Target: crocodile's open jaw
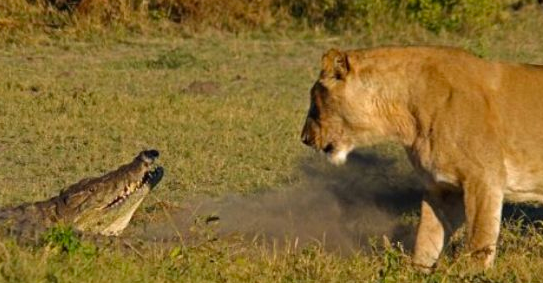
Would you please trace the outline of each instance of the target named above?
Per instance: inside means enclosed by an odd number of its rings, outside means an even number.
[[[111,172],[99,178],[87,179],[73,185],[60,195],[65,220],[72,223],[78,230],[107,235],[119,235],[128,224],[133,214],[146,196],[162,179],[164,172],[163,168],[154,164],[159,155],[158,151],[154,150],[143,151],[130,163],[126,164]]]
[[[151,171],[145,173],[141,181],[136,182],[126,186],[120,194],[108,204],[103,209],[109,209],[119,205],[122,205],[126,199],[132,196],[132,194],[137,193],[141,190],[147,185],[151,189],[160,181],[163,175],[163,167],[156,167]]]

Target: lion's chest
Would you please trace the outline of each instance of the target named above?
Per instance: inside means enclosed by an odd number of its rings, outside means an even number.
[[[537,201],[543,203],[543,160],[539,160],[535,158],[528,159],[527,157],[523,156],[521,161],[512,162],[513,159],[505,159],[504,164],[506,175],[505,186],[501,188],[496,187],[491,189],[498,190],[503,190],[505,200],[515,202]],[[453,173],[455,168],[463,168],[456,166],[445,166],[446,162],[440,162],[441,159],[430,151],[419,150],[417,151],[408,151],[412,163],[426,185],[427,189],[440,189],[445,185],[450,188],[455,188],[462,189],[462,186],[457,175]]]
[[[504,162],[507,174],[506,185],[504,192],[506,200],[515,202],[534,201],[543,202],[543,168],[532,165],[525,165],[521,166],[512,162],[509,159]]]

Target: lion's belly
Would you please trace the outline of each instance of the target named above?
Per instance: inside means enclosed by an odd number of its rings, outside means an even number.
[[[532,166],[517,166],[506,160],[505,165],[507,174],[506,187],[504,191],[504,196],[507,201],[518,202],[535,201],[543,203],[543,171],[539,168]]]

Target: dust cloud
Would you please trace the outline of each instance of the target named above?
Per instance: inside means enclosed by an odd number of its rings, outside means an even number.
[[[300,245],[311,243],[317,243],[330,251],[338,251],[345,254],[362,250],[369,247],[370,239],[380,240],[385,234],[392,243],[401,242],[406,250],[412,249],[415,232],[416,220],[422,194],[421,186],[414,174],[406,166],[405,160],[401,161],[373,153],[354,152],[350,157],[346,165],[337,167],[327,164],[322,158],[315,157],[301,162],[302,179],[294,185],[245,196],[237,195],[227,195],[219,199],[199,198],[187,200],[187,207],[168,210],[168,221],[154,221],[146,226],[146,237],[165,238],[175,235],[185,237],[196,219],[204,219],[216,232],[218,237],[234,234],[242,235],[249,240],[258,238],[277,243],[291,243],[295,241]]]

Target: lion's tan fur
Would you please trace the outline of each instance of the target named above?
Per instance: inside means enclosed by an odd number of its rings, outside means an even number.
[[[391,47],[342,52],[332,49],[323,56],[321,75],[312,90],[310,110],[302,134],[303,142],[320,150],[325,150],[333,162],[341,164],[343,156],[353,148],[387,140],[397,141],[403,145],[415,168],[425,182],[427,188],[421,208],[421,215],[414,255],[414,264],[429,268],[434,265],[447,238],[462,222],[466,223],[468,249],[487,268],[494,260],[503,200],[521,201],[534,200],[543,202],[543,68],[535,65],[486,61],[460,49],[441,47]]]

